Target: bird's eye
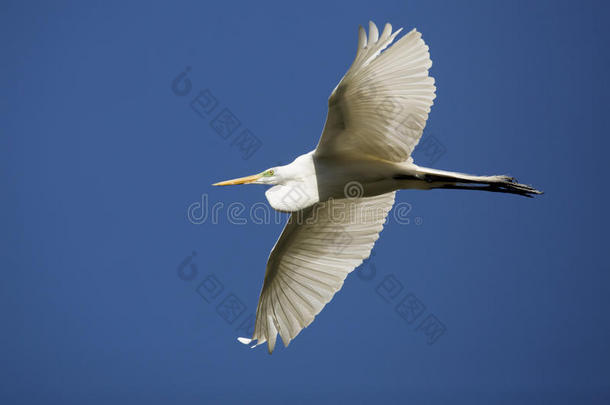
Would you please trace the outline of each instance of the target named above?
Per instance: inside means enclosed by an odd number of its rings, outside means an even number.
[[[274,170],[269,170],[268,173],[269,176],[273,176],[274,174]]]

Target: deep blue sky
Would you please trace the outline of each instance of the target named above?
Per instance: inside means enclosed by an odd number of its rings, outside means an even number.
[[[561,1],[467,2],[410,1],[368,2],[174,2],[170,5],[139,3],[2,2],[0,6],[1,82],[0,149],[0,267],[0,403],[169,403],[318,401],[430,403],[601,403],[610,400],[610,275],[607,257],[608,195],[608,8],[603,2]],[[327,97],[354,58],[358,26],[371,20],[420,30],[430,48],[438,94],[424,135],[445,153],[431,156],[418,150],[415,161],[439,168],[482,174],[508,173],[547,192],[538,199],[465,191],[399,192],[397,201],[411,204],[409,225],[389,221],[370,261],[348,277],[342,290],[292,345],[269,356],[264,348],[250,349],[236,342],[239,326],[256,307],[268,253],[281,230],[282,223],[234,225],[227,218],[228,204],[237,200],[247,206],[264,201],[263,186],[212,188],[212,182],[253,173],[289,160],[315,147],[325,118]],[[209,205],[224,202],[217,224],[188,222],[187,208],[206,195]],[[242,123],[236,133],[224,140],[210,124],[225,107]],[[394,308],[406,296],[416,297],[426,310],[409,325]],[[218,104],[209,116],[194,113],[188,103],[206,88]],[[243,159],[235,138],[245,128],[262,143],[249,159]],[[430,315],[447,329],[432,345],[418,325]],[[231,324],[224,319],[223,300],[237,298],[246,308]],[[191,92],[176,96],[171,82],[188,66]],[[196,290],[203,281],[222,283],[208,304]],[[195,257],[178,275],[179,265],[194,251]],[[383,294],[393,281],[399,295]]]

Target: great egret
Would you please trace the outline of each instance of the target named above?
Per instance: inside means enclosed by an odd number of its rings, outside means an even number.
[[[428,48],[415,28],[385,51],[402,29],[392,32],[391,24],[386,24],[380,36],[375,23],[369,22],[368,39],[364,29],[360,26],[357,52],[354,62],[329,97],[327,119],[319,142],[315,150],[300,156],[288,165],[271,168],[259,174],[217,183],[213,185],[260,184],[273,185],[265,194],[271,206],[276,210],[293,213],[270,254],[258,305],[254,332],[252,338],[238,338],[244,345],[257,341],[252,347],[268,342],[269,353],[273,352],[278,332],[286,347],[303,328],[307,327],[341,287],[346,276],[368,257],[394,202],[395,190],[444,188],[459,189],[475,189],[531,196],[542,193],[507,176],[476,176],[421,167],[414,163],[410,155],[420,139],[435,96],[434,79],[427,74],[431,64]]]

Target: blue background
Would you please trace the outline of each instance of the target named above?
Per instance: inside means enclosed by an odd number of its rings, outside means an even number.
[[[478,2],[401,1],[391,2],[180,2],[171,4],[125,3],[4,2],[0,5],[1,81],[0,154],[1,220],[0,347],[0,400],[4,403],[161,403],[332,401],[426,403],[602,403],[610,400],[609,268],[607,262],[608,38],[608,7],[602,2],[552,1]],[[408,226],[389,221],[371,260],[348,277],[342,290],[288,349],[281,347],[270,357],[264,348],[250,349],[235,341],[240,323],[255,310],[268,253],[282,228],[282,223],[234,225],[227,218],[227,204],[238,200],[247,206],[264,201],[263,186],[213,188],[212,182],[258,172],[315,148],[325,118],[327,98],[355,56],[358,26],[371,20],[420,30],[430,48],[438,92],[424,137],[433,136],[445,150],[433,167],[481,174],[510,174],[547,192],[538,199],[465,191],[400,191],[397,201],[412,204]],[[209,125],[222,108],[228,108],[263,144],[249,160]],[[423,317],[408,325],[379,293],[378,284],[392,274],[403,286],[400,297],[412,293],[427,307]],[[207,194],[208,204],[225,203],[217,223],[192,224],[187,218],[187,208]],[[219,102],[208,118],[197,115],[188,104],[204,88]],[[232,292],[246,308],[232,324],[222,318],[218,305]],[[447,330],[431,345],[416,324],[431,313]],[[212,274],[224,288],[211,304],[197,294],[197,286]],[[174,94],[171,82],[188,66],[192,90],[186,97]],[[186,270],[196,278],[187,282],[178,276],[179,265],[196,251]],[[416,161],[425,166],[427,156],[417,153]]]

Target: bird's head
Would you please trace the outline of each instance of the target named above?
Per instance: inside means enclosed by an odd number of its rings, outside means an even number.
[[[282,171],[280,167],[275,167],[266,170],[258,174],[215,183],[212,185],[217,186],[237,185],[241,184],[257,184],[276,185],[281,183],[282,179],[281,171]]]
[[[315,168],[312,157],[313,152],[297,157],[291,164],[270,168],[258,174],[212,184],[215,186],[220,186],[244,184],[261,184],[273,186],[266,190],[265,195],[271,206],[278,211],[287,212],[294,212],[310,206],[319,201]]]

